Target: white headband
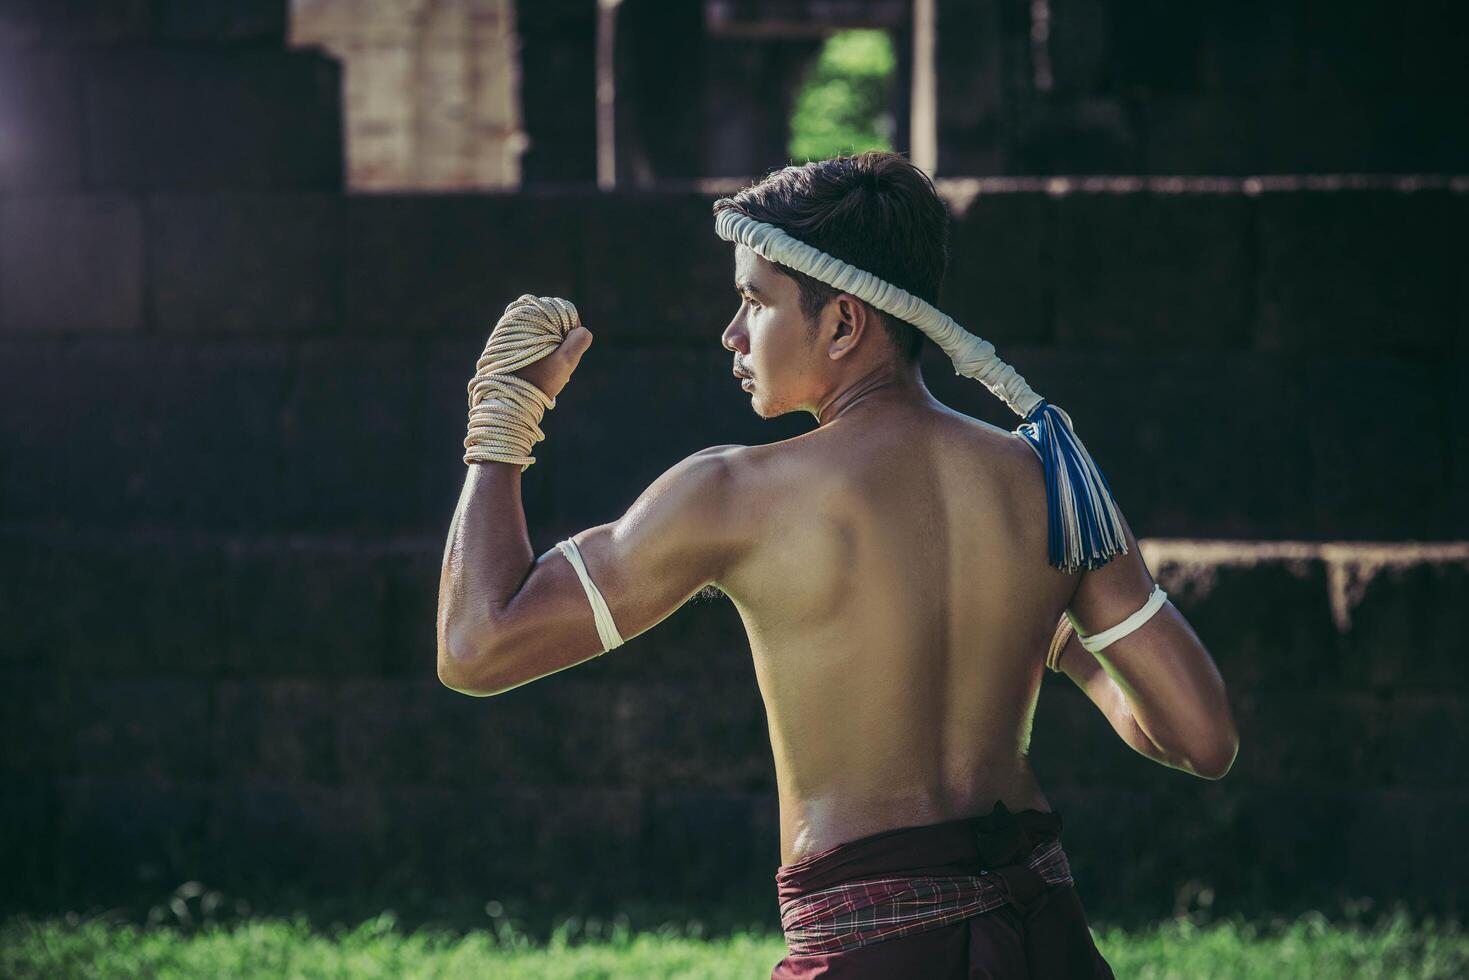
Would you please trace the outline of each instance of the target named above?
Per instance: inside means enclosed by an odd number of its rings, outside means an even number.
[[[744,245],[765,258],[857,296],[878,309],[917,327],[949,356],[958,374],[981,382],[1027,422],[1016,428],[1044,463],[1048,503],[1048,550],[1050,564],[1068,571],[1098,567],[1128,550],[1120,516],[1104,477],[1075,434],[1068,414],[1036,394],[1014,368],[995,356],[994,345],[965,330],[948,315],[907,291],[792,237],[782,229],[727,207],[715,215],[715,232],[723,239]]]

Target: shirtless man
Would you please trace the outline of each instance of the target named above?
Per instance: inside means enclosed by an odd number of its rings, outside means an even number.
[[[1059,822],[1028,762],[1028,742],[1048,648],[1066,611],[1087,636],[1113,626],[1138,610],[1155,586],[1129,527],[1126,553],[1091,571],[1071,575],[1047,563],[1046,493],[1041,462],[1021,437],[945,407],[926,390],[917,361],[917,331],[854,296],[790,271],[737,244],[733,271],[741,305],[721,336],[756,413],[765,419],[800,410],[817,419],[813,431],[772,445],[710,447],[662,473],[620,518],[570,538],[624,641],[647,631],[708,586],[729,596],[745,624],[768,720],[779,798],[782,900],[837,882],[828,866],[869,847],[906,845],[909,828],[930,833],[915,847],[949,849],[943,858],[914,853],[917,866],[1000,863],[952,834],[979,819],[998,834],[1023,834],[1025,849],[1059,833]],[[438,675],[451,688],[476,696],[498,694],[605,653],[584,583],[563,548],[534,556],[522,512],[519,465],[471,464],[447,542],[440,593]],[[743,210],[933,302],[946,265],[947,214],[926,177],[898,154],[869,154],[788,168],[734,198]],[[1206,649],[1177,609],[1166,602],[1143,626],[1094,655],[1071,636],[1059,664],[1132,748],[1157,762],[1214,780],[1230,769],[1238,743],[1224,685]],[[1023,975],[1048,954],[1071,975],[1111,975],[1091,941],[1071,884],[1065,884],[1063,938],[1025,901],[849,951],[790,955],[774,976],[880,975]],[[552,355],[515,372],[553,396],[565,385],[592,337],[578,326]]]

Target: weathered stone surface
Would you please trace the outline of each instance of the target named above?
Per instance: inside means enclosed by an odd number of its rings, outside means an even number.
[[[160,787],[207,778],[209,771],[209,686],[206,680],[182,677],[89,680],[77,677],[71,681],[67,739],[70,744],[71,767],[81,776],[108,778],[129,778]]]
[[[739,302],[733,287],[735,246],[715,235],[710,194],[660,193],[622,193],[605,197],[585,214],[580,230],[586,272],[578,308],[585,325],[599,338],[616,343],[662,341],[719,351],[720,335],[738,310]]]
[[[347,199],[347,248],[344,286],[345,332],[359,336],[415,334],[477,338],[479,345],[466,365],[465,383],[473,375],[474,361],[505,309],[520,295],[559,296],[575,302],[585,293],[582,257],[587,201],[574,195],[550,196],[498,194],[427,196],[367,195]]]
[[[1464,264],[1453,244],[1462,234],[1466,212],[1462,195],[1445,190],[1421,190],[1409,193],[1386,190],[1367,190],[1350,193],[1265,193],[1259,198],[1260,312],[1255,341],[1261,348],[1307,352],[1312,354],[1372,352],[1417,353],[1447,350],[1464,327]]]
[[[765,792],[773,788],[774,771],[763,705],[755,685],[737,685],[720,680],[676,684],[651,681],[624,687],[617,705],[619,751],[624,758],[626,781],[635,786],[693,787]]]
[[[334,781],[338,774],[335,744],[337,719],[342,708],[340,689],[334,681],[302,678],[267,680],[253,678],[218,681],[214,691],[216,703],[210,734],[211,770],[222,780]]]
[[[1055,279],[1043,273],[1054,266],[1057,201],[1042,193],[986,193],[981,189],[960,213],[951,212],[951,262],[941,292],[940,308],[968,330],[995,344],[1003,358],[1009,343],[1044,344],[1052,341]]]
[[[60,778],[55,785],[58,799],[57,870],[59,889],[65,896],[102,883],[141,886],[158,891],[170,890],[198,869],[205,846],[202,832],[207,812],[207,785],[199,782],[157,783],[137,778]]]
[[[87,58],[84,71],[86,182],[92,188],[339,190],[344,186],[339,62],[318,51],[278,51],[250,46],[210,48],[181,46],[114,49],[96,52]]]
[[[0,301],[3,305],[3,326],[9,332],[137,331],[143,322],[142,284],[144,235],[141,208],[134,199],[118,195],[68,196],[11,197],[0,203]]]
[[[0,44],[9,47],[53,47],[134,42],[147,38],[152,24],[153,0],[120,0],[104,3],[57,3],[50,0],[9,0],[0,11]]]
[[[277,519],[286,526],[315,529],[349,529],[366,534],[383,527],[400,528],[421,524],[421,504],[414,479],[423,469],[420,416],[423,386],[419,352],[406,343],[339,339],[304,341],[294,349],[294,377],[289,397],[279,406],[278,460],[286,477],[275,501]]]
[[[335,329],[340,321],[342,199],[322,194],[170,194],[147,199],[150,240],[149,274],[153,317],[159,330],[194,334],[309,333]]]
[[[1169,601],[1182,612],[1217,663],[1228,687],[1235,691],[1294,690],[1339,686],[1347,682],[1330,597],[1327,565],[1314,547],[1288,543],[1194,543],[1183,541],[1143,545],[1144,556],[1157,581],[1169,595]]]
[[[7,873],[0,877],[0,899],[9,907],[34,908],[52,906],[59,901],[56,861],[57,802],[51,776],[39,774],[16,774],[7,772],[5,776],[5,792],[0,794],[0,860],[4,861]]]
[[[158,35],[166,39],[188,43],[234,43],[243,42],[282,45],[286,42],[290,0],[211,0],[205,4],[186,0],[154,0],[154,18]]]
[[[623,784],[625,765],[616,737],[617,684],[597,678],[560,676],[540,680],[490,698],[467,697],[440,684],[430,660],[416,679],[351,680],[340,691],[336,728],[338,766],[343,782],[389,786],[416,784],[474,787],[492,783],[527,786],[541,785],[616,786]]]
[[[1411,545],[1394,549],[1341,553],[1337,600],[1348,628],[1342,638],[1342,677],[1348,684],[1365,689],[1429,691],[1463,690],[1469,678],[1464,669],[1465,636],[1469,626],[1469,613],[1462,598],[1469,593],[1469,559],[1461,545],[1421,545],[1421,553],[1415,560]]]
[[[755,813],[765,798],[759,794],[700,790],[670,790],[652,794],[648,801],[642,853],[651,857],[643,866],[643,885],[649,893],[695,901],[713,894],[728,898],[741,893],[762,898],[773,893],[773,877],[780,862],[778,841],[766,838]],[[678,875],[670,875],[660,869],[677,866]]]
[[[46,49],[27,51],[8,49],[0,65],[0,132],[7,135],[0,143],[0,191],[76,188],[82,176],[82,152],[79,104],[81,88],[76,56],[70,52]],[[14,23],[0,20],[0,44],[4,44],[7,31]]]
[[[385,602],[387,582],[383,568],[350,543],[339,542],[328,548],[297,548],[278,544],[258,549],[232,545],[224,557],[223,658],[232,670],[256,676],[334,676],[375,673],[383,662],[388,619]]]
[[[1252,271],[1248,255],[1249,201],[1235,194],[1077,194],[1060,199],[1056,205],[1056,337],[1065,346],[1231,349],[1246,346],[1252,305]]]

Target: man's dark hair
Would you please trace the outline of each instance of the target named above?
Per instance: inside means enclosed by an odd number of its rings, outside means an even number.
[[[783,167],[730,197],[713,202],[714,215],[729,209],[781,228],[796,239],[902,288],[936,306],[949,258],[949,214],[928,176],[900,153],[871,150],[862,153]],[[808,322],[810,340],[815,338],[818,312],[842,290],[778,263],[771,263],[799,285],[799,305]],[[866,304],[882,323],[895,349],[909,365],[918,359],[924,334],[912,325]]]

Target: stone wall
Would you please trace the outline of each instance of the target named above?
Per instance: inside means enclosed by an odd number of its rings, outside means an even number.
[[[777,850],[770,753],[746,642],[732,607],[696,602],[610,657],[490,700],[454,695],[433,677],[434,609],[443,541],[461,483],[467,380],[497,315],[521,292],[573,298],[599,342],[551,416],[523,488],[534,545],[616,517],[670,463],[708,444],[769,442],[807,430],[804,419],[757,420],[731,379],[718,337],[732,311],[730,247],[711,233],[708,193],[563,193],[343,196],[338,65],[318,52],[282,52],[282,5],[9,4],[0,13],[0,128],[0,208],[0,855],[4,904],[79,908],[130,887],[164,890],[193,877],[230,890],[260,884],[498,894],[747,898],[769,910]],[[945,309],[997,345],[1042,393],[1069,410],[1110,479],[1156,573],[1220,661],[1242,726],[1242,755],[1227,780],[1205,783],[1133,755],[1064,680],[1048,677],[1035,730],[1034,765],[1066,826],[1082,894],[1101,916],[1130,904],[1163,911],[1201,888],[1253,908],[1348,894],[1456,906],[1465,869],[1437,840],[1464,823],[1462,742],[1469,706],[1461,664],[1469,455],[1454,400],[1465,367],[1464,180],[956,180],[942,185],[956,219]],[[934,394],[958,409],[1010,428],[1018,421],[929,349],[923,363]]]

